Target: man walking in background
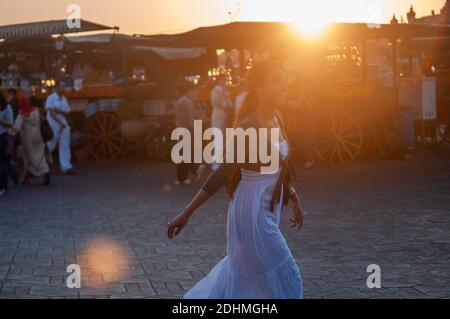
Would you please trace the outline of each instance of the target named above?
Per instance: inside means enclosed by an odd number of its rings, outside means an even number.
[[[226,85],[226,77],[224,74],[220,74],[217,79],[216,85],[211,93],[212,117],[211,123],[213,128],[220,129],[223,134],[226,129],[228,122],[228,111],[233,107],[229,91]],[[224,145],[216,141],[215,144],[215,152],[219,152],[220,155],[223,151]],[[214,171],[220,166],[218,163],[213,163],[212,168]]]
[[[70,128],[68,124],[67,117],[69,115],[70,109],[68,101],[64,94],[65,90],[65,86],[64,82],[59,82],[55,92],[47,98],[46,104],[47,118],[49,124],[53,132],[53,139],[46,144],[51,155],[58,145],[59,151],[59,161],[62,173],[68,175],[73,175],[74,173],[73,167],[71,163],[71,152],[70,145],[71,135]]]
[[[175,105],[176,123],[176,128],[185,128],[189,130],[193,137],[194,127],[194,122],[196,118],[195,113],[195,105],[191,97],[192,91],[188,83],[183,83],[177,86],[177,92],[178,100]],[[196,176],[197,172],[198,166],[192,163],[181,163],[177,164],[176,171],[177,179],[175,183],[178,185],[190,185],[189,172],[190,172]]]

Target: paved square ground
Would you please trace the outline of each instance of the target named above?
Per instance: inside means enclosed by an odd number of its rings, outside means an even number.
[[[173,185],[174,167],[169,163],[152,163],[126,160],[109,163],[88,162],[79,166],[80,174],[73,177],[55,175],[49,188],[34,186],[12,188],[7,197],[0,199],[0,298],[179,298],[211,269],[226,253],[226,196],[224,191],[215,197],[197,214],[181,236],[171,243],[164,235],[168,219],[178,213],[193,195],[199,186],[181,187]],[[307,171],[299,166],[297,186],[302,195],[307,214],[303,231],[297,234],[288,229],[289,209],[285,212],[281,226],[294,256],[302,271],[305,298],[450,298],[450,146],[421,152],[412,161],[362,161],[343,167],[320,167]],[[381,289],[368,289],[366,269],[371,263],[381,266]],[[66,266],[80,264],[82,289],[68,289]]]

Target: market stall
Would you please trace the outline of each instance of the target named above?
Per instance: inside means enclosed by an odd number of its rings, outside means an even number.
[[[214,81],[218,74],[226,74],[233,97],[241,91],[240,85],[254,62],[271,57],[283,62],[288,72],[291,89],[288,103],[282,110],[285,114],[289,134],[296,140],[303,134],[299,130],[313,112],[315,120],[315,149],[319,158],[327,164],[346,164],[362,156],[389,158],[398,143],[398,125],[399,97],[410,95],[400,92],[411,88],[399,84],[415,77],[425,78],[427,74],[415,74],[414,69],[414,39],[425,38],[439,39],[450,36],[450,27],[440,26],[394,24],[371,27],[366,24],[339,23],[330,25],[320,38],[314,41],[302,38],[291,25],[284,23],[258,22],[239,22],[218,26],[200,28],[185,33],[172,35],[131,36],[117,33],[71,36],[60,34],[66,31],[58,24],[48,27],[46,33],[17,30],[33,30],[33,26],[23,27],[0,27],[0,34],[7,39],[0,43],[0,65],[4,71],[2,77],[3,90],[12,87],[30,87],[41,101],[52,91],[57,80],[64,81],[68,89],[66,93],[72,105],[73,129],[80,131],[85,138],[90,155],[97,159],[115,159],[128,149],[144,145],[153,158],[164,159],[170,151],[170,132],[173,125],[173,113],[171,107],[175,85],[181,80],[190,79],[200,86],[197,96],[197,101],[207,108]],[[419,120],[428,130],[422,132],[422,140],[435,138],[439,127],[436,115]],[[414,105],[416,114],[433,106],[433,94]],[[305,92],[318,98],[313,108],[307,107],[303,96]],[[114,28],[87,23],[86,28],[110,29]],[[401,49],[406,57],[407,67],[401,64]]]
[[[48,34],[55,32],[55,28],[49,28],[46,34],[28,32],[26,37],[11,37],[0,43],[0,52],[4,52],[3,61],[6,70],[13,70],[14,74],[9,73],[2,82],[1,90],[5,93],[9,88],[17,88],[20,96],[22,88],[32,89],[33,93],[42,103],[52,91],[57,81],[63,81],[66,85],[66,95],[71,105],[71,129],[84,139],[91,157],[102,160],[114,159],[131,150],[145,148],[153,159],[167,158],[170,153],[170,129],[173,125],[173,114],[170,101],[176,81],[189,73],[189,68],[201,68],[205,49],[200,47],[184,48],[165,47],[150,39],[114,33],[73,36]],[[87,25],[91,32],[93,26]],[[66,30],[56,29],[59,33]]]
[[[304,106],[298,93],[305,89],[313,91],[320,101],[312,111],[317,119],[315,145],[317,155],[324,162],[330,164],[343,164],[348,163],[362,156],[387,158],[392,155],[399,142],[399,127],[398,115],[401,110],[399,96],[407,86],[399,86],[399,83],[415,76],[425,78],[426,74],[405,73],[399,66],[399,49],[407,47],[408,61],[412,61],[414,52],[409,44],[412,39],[424,37],[439,39],[450,35],[450,28],[446,26],[435,26],[398,24],[393,20],[393,24],[372,26],[365,24],[340,23],[331,25],[318,40],[302,39],[291,25],[283,23],[255,22],[240,22],[219,26],[200,28],[183,34],[150,36],[152,38],[179,46],[203,45],[211,52],[238,50],[240,54],[238,66],[241,71],[236,80],[230,76],[230,83],[235,83],[245,76],[246,69],[250,67],[252,62],[270,57],[282,61],[294,62],[292,68],[287,65],[291,81],[291,102],[282,110],[286,115],[288,129],[294,140],[302,134],[298,129],[304,126]],[[422,114],[426,108],[433,108],[433,95],[425,95],[420,103],[413,104],[415,114]],[[436,135],[436,115],[425,118],[417,117],[418,123],[433,127],[431,135]],[[207,102],[212,85],[205,85],[199,97]],[[384,60],[373,63],[370,59],[372,55],[379,56],[383,55]],[[229,70],[222,68],[222,73],[228,74]],[[316,88],[311,88],[311,83],[317,83]]]

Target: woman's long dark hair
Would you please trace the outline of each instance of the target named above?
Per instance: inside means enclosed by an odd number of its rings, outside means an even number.
[[[235,127],[242,121],[248,117],[255,112],[258,105],[258,98],[257,89],[264,85],[268,78],[271,73],[276,69],[280,69],[285,70],[283,66],[279,63],[275,61],[271,60],[267,60],[258,63],[253,66],[248,75],[247,80],[247,89],[248,93],[236,115],[234,122]]]
[[[268,60],[256,63],[250,71],[247,78],[247,95],[237,113],[234,120],[234,127],[236,127],[244,120],[254,113],[258,105],[258,95],[257,90],[265,84],[269,76],[274,70],[279,69],[285,70],[281,64],[272,60]],[[233,174],[228,187],[228,194],[230,198],[232,198],[237,187],[241,180],[241,171],[238,167]]]

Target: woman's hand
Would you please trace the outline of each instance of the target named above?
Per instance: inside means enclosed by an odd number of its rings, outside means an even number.
[[[167,225],[167,234],[169,239],[172,239],[178,235],[186,225],[189,221],[190,218],[188,214],[184,212],[183,212],[170,221]]]
[[[210,195],[203,190],[200,190],[195,196],[191,203],[187,205],[183,212],[173,219],[167,224],[167,234],[169,239],[172,239],[178,235],[186,225],[191,217],[196,211],[204,203],[209,199]]]
[[[293,202],[293,215],[294,215],[292,219],[290,219],[291,224],[291,228],[296,228],[297,233],[303,227],[304,219],[304,212],[301,206],[300,201],[297,196],[297,198]]]

